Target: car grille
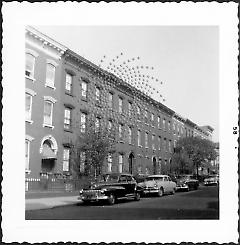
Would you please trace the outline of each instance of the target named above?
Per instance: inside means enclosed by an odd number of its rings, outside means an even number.
[[[87,190],[82,192],[84,193],[82,195],[85,197],[89,198],[96,197],[100,195],[101,195],[101,190]]]

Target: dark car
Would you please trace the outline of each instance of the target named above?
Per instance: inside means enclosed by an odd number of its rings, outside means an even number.
[[[80,195],[78,199],[81,200],[86,203],[94,202],[99,201],[105,201],[109,203],[107,204],[113,205],[118,200],[116,199],[128,198],[132,198],[137,201],[141,200],[140,199],[140,194],[141,190],[140,189],[137,185],[136,181],[131,174],[117,174],[112,173],[110,174],[106,174],[102,176],[98,182],[91,185],[90,188],[86,189],[82,189],[79,193]]]
[[[196,179],[191,175],[181,175],[183,176],[179,176],[177,180],[177,184],[176,189],[178,191],[182,191],[197,190],[199,186],[199,181]]]

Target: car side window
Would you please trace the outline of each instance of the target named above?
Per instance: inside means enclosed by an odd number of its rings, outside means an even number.
[[[126,176],[126,180],[129,182],[131,182],[133,180],[131,176]]]
[[[168,177],[164,177],[164,181],[168,181]]]
[[[120,176],[119,178],[119,182],[126,182],[127,181],[127,177],[125,176]]]

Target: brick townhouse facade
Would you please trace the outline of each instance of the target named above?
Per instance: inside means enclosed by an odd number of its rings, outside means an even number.
[[[150,174],[168,173],[171,166],[171,156],[177,140],[181,137],[189,137],[197,135],[201,137],[210,139],[213,129],[209,126],[199,127],[188,119],[184,118],[166,106],[148,96],[129,84],[112,74],[102,69],[74,52],[31,27],[26,27],[26,67],[25,72],[26,94],[26,133],[25,142],[26,150],[25,157],[26,161],[25,168],[26,178],[39,179],[49,174],[58,175],[71,175],[70,147],[80,133],[84,133],[91,118],[97,126],[104,126],[116,131],[116,152],[109,154],[104,163],[103,172],[122,172]],[[84,161],[85,157],[84,152],[81,156],[81,171],[84,171]]]

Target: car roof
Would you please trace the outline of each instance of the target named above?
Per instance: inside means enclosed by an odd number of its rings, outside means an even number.
[[[106,175],[117,176],[123,176],[121,175],[128,176],[132,176],[132,174],[126,173],[107,173],[105,174],[104,173],[104,177]]]

